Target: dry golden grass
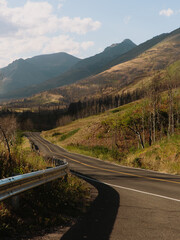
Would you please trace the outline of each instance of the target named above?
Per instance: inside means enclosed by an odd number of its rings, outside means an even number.
[[[42,133],[42,136],[54,143],[62,146],[65,147],[70,144],[74,144],[93,145],[97,145],[99,142],[96,136],[98,130],[101,126],[100,124],[102,120],[103,120],[107,117],[108,113],[104,114],[101,114],[94,116],[89,117],[84,119],[80,119],[72,122],[72,123],[65,126],[56,128],[52,130],[45,132]],[[70,137],[64,140],[65,141],[60,141],[61,135],[65,134],[70,132],[79,128],[79,131]],[[61,134],[57,135],[53,137],[54,136],[52,135],[57,133]]]
[[[127,165],[131,166],[135,166],[139,167],[141,164],[141,167],[149,169],[156,170],[163,172],[168,173],[180,174],[180,131],[173,136],[172,135],[169,139],[165,138],[160,141],[152,146],[133,154],[130,154],[127,159]]]

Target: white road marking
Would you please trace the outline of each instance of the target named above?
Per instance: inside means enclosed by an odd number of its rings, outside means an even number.
[[[180,199],[177,199],[165,196],[152,193],[148,192],[141,191],[136,189],[129,188],[117,185],[111,184],[104,182],[103,182],[87,177],[80,174],[74,173],[76,175],[82,178],[87,179],[91,181],[93,181],[99,183],[105,184],[109,186],[112,186],[113,187],[122,189],[132,191],[139,193],[140,193],[153,196],[169,200],[173,201],[180,202]]]

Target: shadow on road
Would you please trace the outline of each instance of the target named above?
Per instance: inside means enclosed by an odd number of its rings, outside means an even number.
[[[108,240],[110,239],[110,235],[112,231],[116,217],[120,203],[120,201],[119,194],[112,188],[110,186],[89,180],[85,180],[95,187],[98,191],[98,195],[97,197],[88,211],[85,215],[81,217],[78,221],[69,231],[65,233],[61,239],[62,240],[80,240],[84,239],[93,240]]]

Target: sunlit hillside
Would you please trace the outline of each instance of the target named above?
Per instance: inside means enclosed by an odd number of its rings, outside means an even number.
[[[63,147],[71,151],[100,158],[100,159],[114,161],[120,164],[137,167],[173,173],[180,173],[180,140],[179,136],[180,98],[180,88],[173,90],[173,113],[169,112],[170,105],[169,98],[169,92],[159,94],[131,103],[119,107],[108,111],[104,113],[71,122],[71,123],[43,133],[42,135],[50,141]],[[170,114],[173,114],[173,121],[171,121]],[[156,106],[154,105],[154,101],[156,102]]]

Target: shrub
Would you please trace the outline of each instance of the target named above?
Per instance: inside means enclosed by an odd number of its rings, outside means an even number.
[[[136,157],[133,161],[133,166],[136,167],[142,167],[142,159],[137,157],[137,159]]]
[[[80,129],[81,128],[77,128],[77,129],[71,131],[66,134],[63,134],[60,139],[60,141],[63,141],[68,138],[72,136],[77,133]]]
[[[60,134],[62,133],[56,132],[52,134],[52,137],[58,136],[63,134]]]

